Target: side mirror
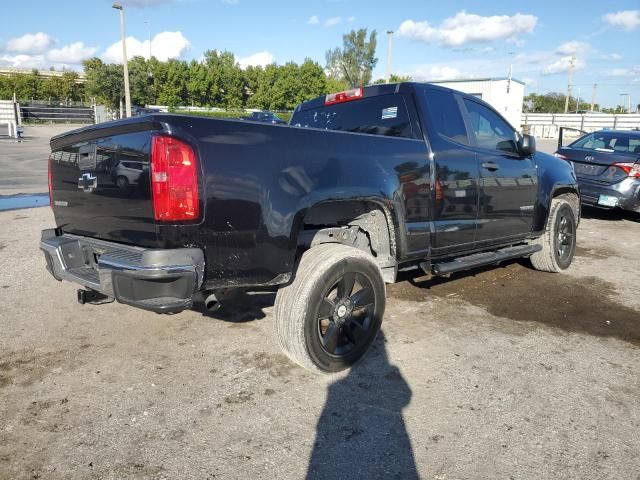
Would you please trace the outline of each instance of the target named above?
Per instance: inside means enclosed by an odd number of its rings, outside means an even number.
[[[522,156],[533,156],[536,152],[536,143],[535,138],[531,135],[527,134],[523,134],[520,138],[518,144],[518,148]]]

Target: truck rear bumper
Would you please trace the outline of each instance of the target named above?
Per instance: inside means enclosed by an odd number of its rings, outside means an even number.
[[[192,297],[202,284],[204,275],[204,255],[201,249],[193,248],[167,249],[148,249],[123,245],[91,238],[68,234],[57,235],[55,229],[42,230],[40,246],[45,256],[48,270],[58,281],[67,280],[103,294],[125,304],[161,313],[174,313],[192,307]]]

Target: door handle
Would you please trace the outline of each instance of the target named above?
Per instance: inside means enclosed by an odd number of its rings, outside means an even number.
[[[482,162],[482,167],[486,169],[491,171],[495,171],[499,169],[499,165],[493,162],[484,162],[483,164]]]

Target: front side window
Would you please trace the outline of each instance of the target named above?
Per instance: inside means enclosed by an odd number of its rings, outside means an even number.
[[[504,152],[513,153],[518,153],[518,150],[514,131],[510,125],[492,110],[478,103],[465,98],[464,102],[469,115],[470,126],[476,141],[477,146],[482,148]]]

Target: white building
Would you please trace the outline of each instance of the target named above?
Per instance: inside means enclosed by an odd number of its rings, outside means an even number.
[[[525,83],[519,80],[512,78],[510,79],[506,78],[487,78],[434,81],[426,82],[453,89],[476,96],[488,103],[500,113],[518,130],[520,130],[524,95]]]

